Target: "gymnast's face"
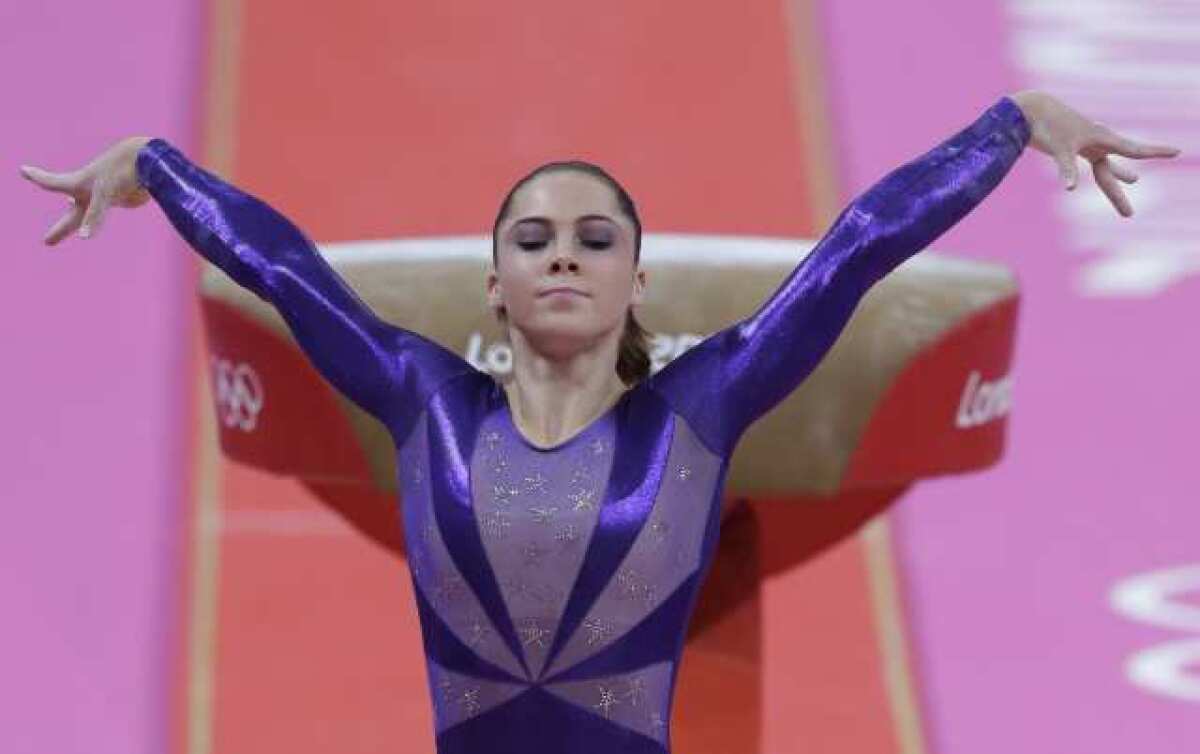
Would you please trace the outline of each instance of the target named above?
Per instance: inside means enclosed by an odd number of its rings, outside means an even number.
[[[510,328],[519,329],[528,341],[537,341],[539,350],[565,356],[616,330],[615,337],[620,338],[629,306],[641,303],[646,274],[635,267],[635,225],[620,211],[614,191],[600,178],[578,171],[562,170],[543,173],[522,186],[513,197],[508,214],[496,230],[496,269],[488,273],[488,296],[491,307],[504,306]],[[548,289],[563,286],[578,290],[581,294],[545,294]]]

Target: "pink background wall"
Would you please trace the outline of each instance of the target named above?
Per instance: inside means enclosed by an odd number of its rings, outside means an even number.
[[[65,208],[65,200],[28,184],[18,174],[18,165],[28,163],[59,171],[79,166],[120,137],[137,134],[162,135],[182,144],[194,144],[202,16],[194,0],[133,0],[120,3],[4,3],[0,8],[4,162],[0,190],[7,236],[0,314],[3,428],[0,432],[0,501],[8,518],[0,532],[3,639],[0,645],[0,749],[7,754],[34,752],[146,754],[165,750],[167,669],[163,665],[171,639],[180,525],[186,434],[179,421],[191,402],[190,384],[180,384],[191,343],[182,323],[192,305],[191,264],[169,226],[153,214],[114,210],[95,238],[45,247],[40,239]]]
[[[930,750],[943,753],[1178,752],[1200,739],[1200,702],[1150,693],[1127,681],[1122,665],[1138,649],[1188,635],[1132,622],[1109,607],[1109,593],[1118,581],[1145,571],[1200,564],[1200,475],[1195,438],[1200,358],[1192,333],[1200,308],[1194,277],[1143,297],[1083,297],[1075,284],[1089,246],[1069,233],[1062,217],[1095,212],[1089,227],[1098,239],[1126,235],[1136,254],[1152,255],[1154,243],[1179,224],[1160,194],[1189,186],[1192,206],[1200,193],[1195,160],[1198,127],[1186,107],[1154,124],[1136,120],[1136,109],[1110,114],[1122,98],[1156,90],[1150,65],[1170,50],[1146,35],[1124,63],[1142,62],[1145,80],[1118,81],[1097,97],[1045,87],[1087,115],[1140,138],[1177,144],[1186,153],[1171,166],[1161,161],[1134,163],[1143,181],[1126,189],[1137,213],[1130,221],[1116,215],[1083,162],[1077,194],[1066,196],[1049,157],[1029,148],[998,190],[933,246],[956,255],[1001,260],[1013,268],[1023,286],[1007,456],[990,472],[921,483],[896,509],[901,558]],[[1030,71],[1017,69],[1019,45],[1006,2],[937,2],[884,4],[867,0],[824,3],[831,38],[830,82],[846,199],[901,161],[927,148],[1002,94],[1033,87]],[[1164,33],[1170,18],[1147,5],[1124,19],[1109,19]],[[1076,30],[1098,25],[1120,3],[1063,22]],[[1114,30],[1090,38],[1100,53]]]

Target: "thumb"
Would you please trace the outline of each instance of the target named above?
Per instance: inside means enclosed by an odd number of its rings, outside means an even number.
[[[1078,172],[1076,156],[1074,152],[1069,150],[1056,153],[1055,158],[1058,165],[1060,177],[1063,181],[1067,190],[1074,190],[1078,181]]]
[[[104,212],[110,207],[111,200],[107,184],[98,181],[93,188],[90,201],[85,213],[79,232],[81,238],[88,238],[94,234],[101,224]]]

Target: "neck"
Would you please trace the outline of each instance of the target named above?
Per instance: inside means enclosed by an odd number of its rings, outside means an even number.
[[[513,378],[504,386],[514,422],[523,435],[533,443],[544,446],[556,445],[571,438],[612,407],[627,389],[615,372],[618,342],[617,338],[605,337],[590,350],[580,351],[565,358],[553,359],[533,350],[515,330],[512,338],[513,354]]]

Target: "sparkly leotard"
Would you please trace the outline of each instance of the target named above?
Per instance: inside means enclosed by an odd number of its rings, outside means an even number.
[[[276,307],[311,361],[335,387],[386,425],[395,441],[405,539],[421,625],[439,754],[663,754],[670,751],[668,722],[685,629],[716,544],[722,488],[733,449],[746,428],[791,392],[821,360],[870,286],[952,226],[997,186],[1029,142],[1030,126],[1013,100],[1003,96],[971,125],[883,178],[844,209],[819,243],[754,314],[708,337],[623,395],[611,409],[566,441],[548,449],[533,445],[517,431],[501,384],[437,343],[378,319],[332,270],[305,236],[277,211],[196,166],[161,138],[148,143],[137,156],[138,177],[190,245],[242,285]]]

